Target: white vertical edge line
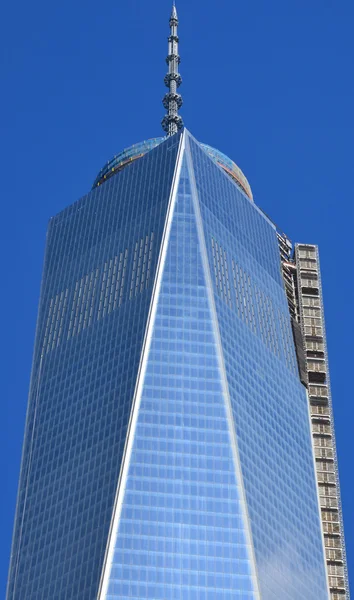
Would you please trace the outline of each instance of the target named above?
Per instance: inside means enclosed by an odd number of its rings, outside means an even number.
[[[20,470],[16,502],[16,505],[11,544],[9,569],[5,596],[7,600],[15,597],[17,582],[17,575],[21,546],[23,522],[25,517],[28,485],[26,479],[29,473],[29,467],[25,473],[25,452],[27,448],[26,443],[28,439],[30,453],[32,445],[35,429],[36,415],[41,379],[42,365],[44,358],[44,346],[40,352],[39,349],[39,343],[41,334],[40,327],[40,318],[41,314],[44,309],[45,295],[45,278],[47,271],[49,249],[50,225],[49,223],[46,234],[44,257],[40,288],[40,294],[37,312],[36,327],[29,390],[22,450]],[[23,507],[22,515],[20,515],[20,485],[26,481],[26,486],[25,490],[26,498]],[[34,421],[31,430],[29,429],[30,425],[32,403],[34,406]],[[39,353],[39,368],[36,376],[35,369],[35,362],[38,350]],[[19,526],[19,535],[17,549],[15,546],[15,534]],[[32,401],[32,390],[36,390]],[[11,595],[11,581],[13,581],[13,589]]]
[[[185,133],[182,133],[180,141],[172,183],[168,207],[159,256],[149,312],[136,384],[122,461],[122,466],[118,483],[110,528],[102,570],[97,600],[104,600],[107,594],[114,553],[115,543],[117,535],[129,469],[142,393],[152,336],[163,272],[166,259],[168,245],[179,181],[185,144]]]
[[[209,269],[209,264],[200,210],[198,193],[195,180],[193,164],[190,149],[189,140],[186,141],[186,156],[192,191],[192,200],[194,207],[199,241],[201,248],[201,253],[206,281],[208,298],[211,312],[215,339],[224,395],[230,434],[237,480],[239,481],[241,493],[241,509],[243,514],[246,532],[246,538],[250,549],[251,557],[251,567],[255,589],[256,599],[261,600],[254,548],[246,499],[241,468],[236,434],[226,373],[223,355],[221,339],[218,323],[215,303],[212,290],[212,281]]]

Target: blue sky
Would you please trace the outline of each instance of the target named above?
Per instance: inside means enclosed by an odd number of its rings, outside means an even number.
[[[178,0],[183,104],[182,114],[187,127],[197,139],[218,148],[236,161],[250,180],[256,202],[293,241],[319,244],[320,249],[339,461],[350,574],[354,573],[353,450],[352,386],[349,376],[353,368],[353,303],[354,283],[352,257],[353,205],[354,80],[352,73],[354,4],[349,0],[300,0],[291,3],[278,0],[240,2],[233,0]],[[1,112],[2,247],[3,295],[0,459],[3,487],[2,495],[0,557],[0,595],[4,595],[14,514],[47,219],[88,191],[100,167],[114,154],[133,143],[161,134],[162,103],[170,0],[95,3],[90,0],[62,0],[58,3],[20,0],[3,6],[0,61],[2,76]]]

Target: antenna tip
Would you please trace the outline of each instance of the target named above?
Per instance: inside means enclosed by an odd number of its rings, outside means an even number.
[[[173,2],[172,8],[171,15],[170,19],[173,20],[178,20],[178,18],[175,2]]]

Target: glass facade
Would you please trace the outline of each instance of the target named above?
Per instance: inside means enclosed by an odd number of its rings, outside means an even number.
[[[96,597],[106,545],[147,318],[180,137],[175,136],[53,218],[49,224],[26,427],[7,597],[12,600],[92,599]]]
[[[190,139],[191,165],[195,181],[195,192],[198,196],[213,283],[215,302],[231,402],[255,555],[261,598],[271,599],[328,598],[309,418],[306,390],[300,382],[296,360],[288,307],[281,274],[278,243],[274,225],[233,184],[220,170],[214,168],[196,142]]]
[[[186,161],[184,159],[169,239],[165,266],[163,272],[137,423],[107,596],[107,600],[139,598],[194,600],[221,598],[254,599],[255,583],[252,573],[251,552],[245,532],[244,507],[232,449],[232,439],[224,395],[220,359],[199,242]]]
[[[299,379],[286,297],[282,281],[276,228],[186,131],[169,138],[50,221],[48,235],[8,590],[8,599],[98,599],[269,600],[328,600],[323,546],[306,391]]]

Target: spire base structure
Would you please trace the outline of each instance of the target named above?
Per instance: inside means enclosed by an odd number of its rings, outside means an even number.
[[[179,115],[165,115],[165,116],[162,120],[161,124],[163,129],[167,134],[168,136],[172,135],[176,133],[182,128],[183,128],[183,121],[181,116]]]
[[[181,95],[176,92],[183,81],[178,71],[178,67],[180,63],[180,57],[178,53],[178,46],[179,42],[178,31],[178,18],[175,4],[173,4],[172,10],[169,23],[170,27],[170,35],[168,39],[168,54],[166,61],[168,68],[168,72],[164,78],[164,82],[169,91],[164,97],[162,101],[167,113],[164,117],[161,123],[164,130],[168,136],[175,135],[183,126],[183,119],[178,115],[178,111],[181,107],[183,102]]]

